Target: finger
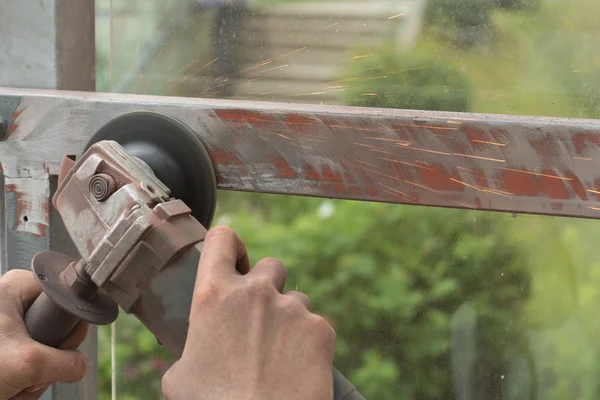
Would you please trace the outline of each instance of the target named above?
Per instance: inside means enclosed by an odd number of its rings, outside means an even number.
[[[36,363],[38,367],[38,380],[40,383],[49,382],[58,382],[73,383],[81,381],[87,372],[87,360],[78,350],[61,350],[45,346],[35,342],[36,347],[39,354],[39,358]]]
[[[22,317],[26,311],[40,294],[42,291],[32,272],[28,270],[17,269],[13,269],[4,274],[0,280],[9,295],[4,297],[9,301],[3,304],[9,304],[14,310],[15,308],[21,317]]]
[[[285,294],[285,296],[290,296],[295,298],[298,300],[310,311],[312,310],[312,304],[309,297],[304,293],[297,291],[290,291]]]
[[[250,272],[248,276],[261,276],[267,279],[272,282],[276,289],[281,293],[284,289],[287,278],[287,273],[285,268],[282,262],[276,259],[272,258],[267,258],[260,260]]]
[[[227,227],[220,226],[211,229],[207,234],[204,242],[200,259],[198,274],[199,276],[207,272],[217,272],[227,274],[235,274],[236,270],[242,274],[247,274],[250,268],[249,261],[245,245],[234,231]]]
[[[60,346],[60,349],[67,350],[73,350],[77,348],[82,344],[86,337],[88,332],[89,326],[88,322],[81,321],[83,322],[78,323],[71,333]]]
[[[25,390],[10,399],[11,400],[39,400],[50,385],[48,384],[43,384],[43,386],[41,385],[36,386]],[[33,390],[37,388],[39,390]]]

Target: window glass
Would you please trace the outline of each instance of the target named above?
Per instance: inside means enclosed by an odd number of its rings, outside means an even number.
[[[253,262],[268,255],[283,259],[290,272],[288,287],[309,293],[317,312],[327,316],[338,332],[336,365],[368,399],[595,399],[599,398],[600,347],[597,343],[600,296],[600,260],[594,251],[600,228],[596,221],[280,196],[220,192],[217,222],[232,225],[246,242]],[[192,0],[97,0],[98,90],[127,93],[301,103],[588,118],[600,115],[600,56],[598,50],[600,3],[595,0],[312,0]],[[119,399],[160,398],[160,377],[174,360],[135,319],[122,314],[117,323],[117,389]],[[100,328],[100,369],[101,399],[111,398],[110,328]]]

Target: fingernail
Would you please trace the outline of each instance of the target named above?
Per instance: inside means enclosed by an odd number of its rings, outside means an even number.
[[[33,386],[30,387],[25,390],[27,393],[31,393],[36,392],[43,389],[47,387],[49,385],[46,383],[42,384],[41,384]]]

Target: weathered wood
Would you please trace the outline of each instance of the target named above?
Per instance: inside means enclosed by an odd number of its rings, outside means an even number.
[[[20,98],[8,139],[0,145],[0,157],[6,178],[17,179],[24,176],[43,177],[57,173],[61,157],[65,154],[79,154],[92,134],[111,119],[128,112],[143,110],[162,113],[180,120],[197,134],[209,151],[221,189],[327,197],[421,205],[600,218],[600,120],[543,118],[497,115],[340,107],[145,96],[0,90],[0,99]]]

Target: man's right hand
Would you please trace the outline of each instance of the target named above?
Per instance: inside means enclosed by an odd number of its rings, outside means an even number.
[[[282,263],[274,259],[262,259],[251,271],[244,244],[230,228],[218,227],[209,231],[205,241],[199,265],[190,317],[190,326],[183,355],[164,376],[162,383],[164,394],[168,400],[208,399],[247,400],[253,399],[320,400],[331,400],[333,396],[332,366],[335,346],[335,333],[325,319],[310,312],[311,305],[307,296],[299,292],[282,293],[286,280],[286,271]]]

